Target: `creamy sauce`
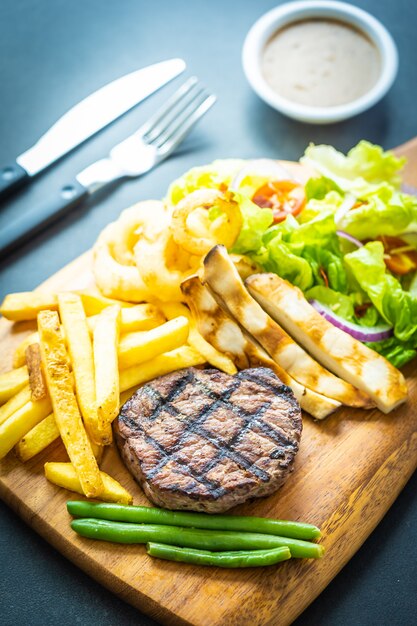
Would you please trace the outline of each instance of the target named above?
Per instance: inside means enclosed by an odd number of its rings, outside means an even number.
[[[293,102],[316,107],[341,105],[355,100],[369,91],[376,83],[381,71],[381,59],[376,46],[360,31],[340,21],[321,19],[313,19],[294,23],[276,32],[266,44],[262,58],[262,72],[265,79],[276,93]]]

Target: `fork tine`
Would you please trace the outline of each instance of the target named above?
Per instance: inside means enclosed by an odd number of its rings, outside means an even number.
[[[199,119],[204,116],[207,111],[213,106],[217,99],[215,95],[209,95],[203,101],[193,112],[193,113],[186,118],[183,123],[179,124],[175,130],[167,138],[166,142],[158,148],[158,153],[166,157],[175,150]]]
[[[167,122],[164,129],[160,131],[159,135],[153,140],[153,144],[158,148],[164,144],[177,130],[186,120],[204,101],[210,94],[202,88],[191,101],[184,103],[180,110],[177,111],[176,115]]]
[[[158,109],[155,114],[146,121],[139,130],[141,136],[144,136],[151,132],[158,123],[168,114],[171,109],[175,107],[178,102],[192,90],[194,86],[198,83],[198,79],[195,77],[191,77]]]
[[[181,117],[187,109],[195,108],[195,101],[200,100],[205,95],[205,91],[203,87],[197,83],[181,98],[178,99],[176,103],[165,115],[161,117],[159,121],[143,138],[147,143],[155,143],[156,145],[164,142],[160,140],[160,137],[166,134],[167,129]]]

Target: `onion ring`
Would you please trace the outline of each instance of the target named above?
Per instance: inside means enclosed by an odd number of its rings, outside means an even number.
[[[134,247],[139,237],[146,233],[150,240],[157,238],[160,232],[167,227],[169,220],[169,214],[164,204],[159,201],[145,201],[137,204],[130,208],[123,211],[117,221],[110,224],[103,230],[93,248],[94,258],[93,269],[96,282],[101,292],[108,297],[130,302],[141,302],[152,298],[152,293],[143,280],[139,270],[135,263]]]
[[[109,224],[101,233],[93,249],[94,258],[93,269],[96,283],[101,292],[106,296],[112,298],[130,302],[140,302],[149,300],[151,293],[143,281],[136,266],[120,264],[114,257],[111,250],[111,240],[113,229],[113,224]]]
[[[120,263],[124,265],[135,265],[134,250],[134,246],[145,230],[149,239],[156,238],[160,231],[167,227],[169,220],[169,213],[165,205],[159,201],[143,201],[123,211],[114,225],[114,230],[112,236],[112,250],[114,258]]]
[[[238,204],[217,190],[209,189],[199,189],[189,194],[180,201],[172,213],[171,231],[175,242],[191,254],[203,256],[215,245],[222,244],[227,248],[231,248],[239,235],[242,225],[242,217]],[[219,207],[220,215],[212,221],[207,218],[204,224],[204,218],[199,220],[198,224],[194,221],[194,228],[190,228],[192,224],[191,215],[198,210],[201,218],[201,210],[206,210],[212,207]]]
[[[153,297],[162,301],[182,301],[183,297],[180,287],[181,282],[197,271],[201,262],[201,258],[188,254],[177,245],[172,236],[170,230],[162,231],[157,240],[150,241],[145,237],[141,238],[137,243],[134,250],[136,263],[143,281]]]

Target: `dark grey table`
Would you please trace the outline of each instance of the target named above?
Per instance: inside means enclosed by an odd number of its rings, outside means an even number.
[[[120,75],[165,58],[181,56],[188,62],[187,75],[197,74],[220,98],[214,109],[186,141],[179,154],[142,179],[128,182],[67,217],[9,258],[1,267],[0,298],[8,291],[30,290],[92,245],[100,230],[124,208],[141,199],[161,198],[171,180],[190,167],[223,157],[272,157],[298,159],[309,141],[330,143],[345,151],[363,137],[389,148],[417,135],[417,56],[416,47],[417,3],[400,0],[368,0],[355,3],[373,13],[389,27],[399,47],[400,73],[391,93],[374,109],[350,121],[327,127],[306,126],[286,119],[262,103],[249,89],[242,72],[240,60],[241,47],[247,30],[262,13],[279,3],[273,0],[163,1],[120,0],[116,2],[97,0],[1,0],[0,9],[0,164],[5,163],[29,147],[62,113],[92,91]],[[73,626],[155,624],[86,576],[28,528],[13,512],[0,502],[0,624],[10,626]],[[353,559],[297,621],[297,626],[334,626],[409,625],[417,623],[417,476],[415,474],[384,519]],[[41,176],[31,188],[0,208],[0,228],[12,217],[24,212],[92,161],[102,157],[112,145],[134,130],[182,79],[178,79]]]

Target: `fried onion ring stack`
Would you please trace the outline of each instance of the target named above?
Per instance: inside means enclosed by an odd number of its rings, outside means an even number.
[[[108,225],[101,233],[94,247],[94,273],[97,286],[105,296],[130,302],[179,301],[183,299],[180,286],[185,279],[199,271],[205,254],[216,244],[224,244],[229,250],[238,238],[242,224],[242,216],[238,205],[229,194],[213,189],[199,189],[183,198],[175,208],[161,201],[143,201],[122,212],[118,220]],[[245,274],[252,265],[254,271],[258,270],[249,260],[246,264],[241,254],[236,260],[237,264],[245,268]]]

